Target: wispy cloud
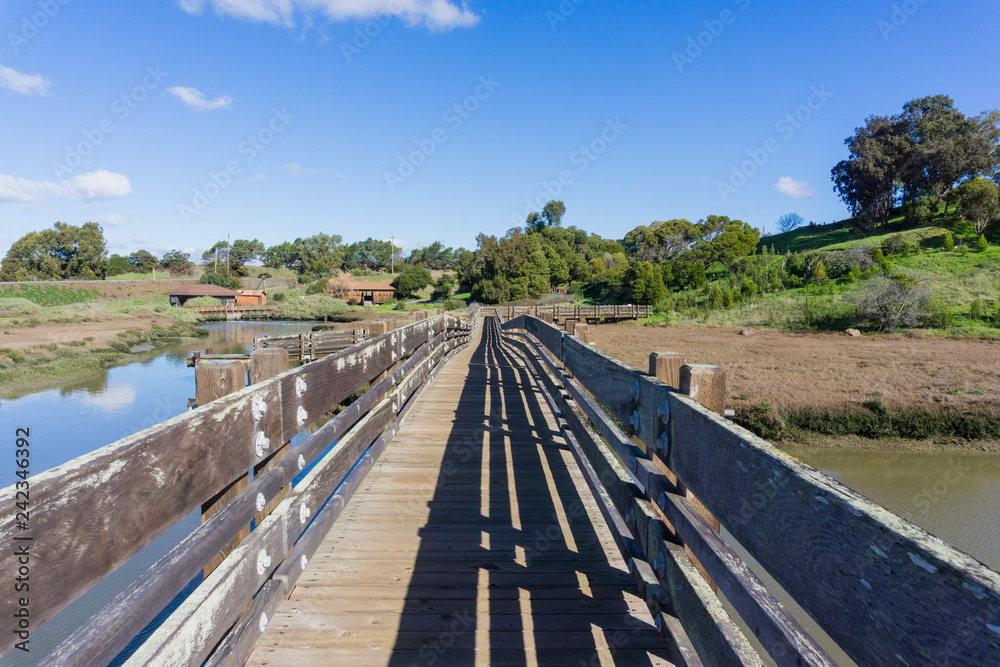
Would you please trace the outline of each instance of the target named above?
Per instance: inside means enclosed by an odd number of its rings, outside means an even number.
[[[410,26],[425,26],[433,30],[448,30],[453,28],[473,26],[480,21],[480,16],[468,9],[466,0],[393,0],[388,3],[384,0],[238,0],[177,0],[181,9],[192,14],[200,14],[208,7],[218,15],[289,27],[294,26],[296,14],[302,14],[306,22],[316,11],[334,21],[370,19],[377,14],[387,12],[400,18]]]
[[[773,186],[777,191],[791,198],[798,199],[809,197],[814,194],[806,181],[797,181],[787,175],[780,178]]]
[[[193,87],[176,86],[165,89],[165,93],[170,94],[188,106],[192,111],[199,112],[211,111],[230,108],[234,100],[227,95],[223,95],[211,100],[207,99],[205,95],[199,90]]]
[[[265,174],[261,171],[259,171],[253,176],[252,176],[250,180],[257,181],[261,181],[265,179],[266,178]]]
[[[124,224],[126,221],[123,216],[116,214],[106,214],[108,215],[92,216],[91,221],[98,222],[103,227],[112,227]]]
[[[322,169],[304,169],[299,163],[288,163],[282,166],[293,176],[313,176],[321,174],[326,170]]]
[[[50,81],[46,78],[38,74],[26,74],[18,71],[12,68],[0,65],[0,86],[14,92],[30,96],[49,96]]]
[[[29,180],[6,174],[0,174],[0,202],[17,203],[41,203],[52,197],[58,197],[86,201],[92,201],[124,197],[133,191],[129,180],[126,176],[104,170],[99,170],[76,176],[70,180],[58,182]]]

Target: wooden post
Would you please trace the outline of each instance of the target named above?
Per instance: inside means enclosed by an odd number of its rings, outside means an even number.
[[[676,389],[680,390],[680,372],[681,368],[684,364],[684,356],[675,352],[652,352],[649,358],[649,370],[648,374],[655,377],[670,386]]]
[[[304,363],[306,358],[305,343],[305,334],[300,332],[299,337],[299,359]]]
[[[196,368],[196,399],[200,407],[215,399],[246,387],[246,370],[242,362],[230,362],[228,363],[211,363],[199,364]],[[225,487],[211,499],[202,505],[202,524],[206,521],[248,485],[248,474],[245,473]],[[203,575],[207,578],[229,553],[233,551],[250,533],[249,523],[205,566]]]
[[[369,338],[375,338],[388,332],[388,326],[387,322],[381,321],[374,321],[369,324]]]
[[[591,343],[590,336],[590,328],[588,324],[576,323],[573,334],[582,342],[589,345]]]
[[[384,321],[386,326],[386,332],[394,331],[397,327],[397,323],[395,319],[388,319]]]
[[[424,310],[419,310],[414,313],[414,320],[419,321],[427,319],[428,315],[428,311]]]
[[[267,380],[288,370],[289,366],[289,356],[287,350],[279,349],[263,349],[253,351],[250,355],[250,381],[251,385]],[[255,477],[268,469],[277,461],[290,452],[291,444],[289,440],[259,463],[254,466],[254,473]],[[291,488],[290,484],[282,488],[280,492],[275,496],[255,518],[255,523],[258,527],[280,502],[286,498]]]
[[[552,311],[544,311],[540,313],[540,319],[550,324],[554,324],[554,317]]]
[[[567,319],[565,322],[565,330],[568,334],[573,335],[575,330],[575,328],[578,322],[573,319]]]
[[[434,313],[435,316],[444,314],[444,312],[445,312],[443,308],[435,308]]]
[[[717,366],[697,364],[686,364],[681,366],[679,388],[681,392],[693,398],[707,408],[723,416],[725,409],[726,388],[725,371]],[[720,523],[689,490],[685,488],[686,494],[692,505],[708,522],[718,533],[721,529]],[[686,547],[686,549],[696,566],[714,590],[717,593],[719,589]]]

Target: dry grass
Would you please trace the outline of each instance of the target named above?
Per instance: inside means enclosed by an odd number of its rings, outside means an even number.
[[[837,333],[803,333],[761,329],[753,336],[738,336],[738,328],[675,326],[655,328],[631,322],[593,327],[592,338],[598,348],[639,369],[647,370],[650,351],[670,351],[682,353],[688,362],[721,365],[727,372],[729,407],[738,408],[769,404],[780,413],[797,411],[843,413],[866,411],[864,404],[875,400],[891,409],[935,415],[971,415],[1000,418],[1000,340],[939,337],[908,337],[901,334],[873,335],[853,338]]]

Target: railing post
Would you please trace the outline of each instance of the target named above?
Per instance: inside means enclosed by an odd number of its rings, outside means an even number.
[[[582,323],[577,323],[574,328],[573,334],[583,343],[589,345],[591,344],[590,335],[590,328],[588,324]]]
[[[250,355],[250,385],[257,384],[289,370],[289,355],[286,349],[262,349],[253,351]],[[258,476],[271,467],[272,464],[289,453],[291,446],[289,441],[254,466],[254,477]],[[280,492],[258,513],[255,519],[256,526],[260,526],[263,521],[288,494],[291,488],[290,484],[282,488]]]
[[[667,385],[676,389],[680,389],[680,374],[681,368],[684,364],[684,356],[675,352],[652,352],[649,358],[649,375],[653,376],[667,384]]]
[[[697,401],[707,408],[723,416],[725,409],[726,388],[725,371],[717,366],[697,364],[686,364],[681,366],[679,380],[679,390]],[[718,533],[721,529],[721,524],[687,488],[685,493],[693,506]],[[686,548],[696,566],[715,591],[718,592],[718,588],[701,565]]]
[[[242,362],[212,363],[199,364],[196,368],[196,399],[199,406],[203,406],[214,400],[246,387],[247,370]],[[249,484],[248,473],[244,473],[221,490],[213,497],[202,505],[202,524],[210,518]],[[248,523],[220,552],[207,563],[203,574],[207,578],[224,559],[230,553],[250,534],[250,527]]]
[[[369,324],[369,338],[375,338],[388,332],[388,324],[384,321],[374,321]]]
[[[306,355],[305,344],[305,334],[300,332],[299,337],[299,357],[300,361],[304,363]]]
[[[573,335],[575,331],[575,328],[578,323],[577,320],[571,319],[567,319],[565,322],[565,330],[567,334]]]

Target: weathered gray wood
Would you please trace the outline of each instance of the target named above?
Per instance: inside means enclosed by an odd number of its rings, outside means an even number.
[[[370,337],[374,338],[382,335],[388,332],[388,323],[385,321],[374,321],[369,323],[368,329]]]
[[[260,636],[262,625],[265,629],[274,617],[283,598],[281,582],[270,579],[264,586],[255,598],[250,608],[229,631],[205,663],[205,667],[243,667],[247,659],[253,651]]]
[[[682,367],[680,373],[680,392],[690,396],[709,409],[721,415],[725,413],[726,390],[725,371],[717,366],[709,365],[688,365]]]
[[[261,349],[252,351],[250,358],[250,384],[258,384],[289,370],[289,356],[287,350],[279,349]],[[271,467],[274,462],[286,455],[290,450],[290,443],[286,442],[253,468],[255,478]],[[269,499],[263,510],[254,517],[255,524],[259,525],[287,495],[290,488],[290,479],[287,485],[274,497]]]
[[[273,443],[281,440],[280,384],[273,381],[235,393],[33,477],[32,554],[43,566],[32,571],[32,624],[38,627],[179,520],[198,507],[257,461],[253,446],[257,432],[263,432]],[[0,516],[0,535],[7,545],[17,533],[12,512]],[[13,572],[18,569],[12,548],[0,553],[0,571]],[[14,596],[0,596],[0,613],[9,617],[16,603]],[[258,397],[269,407],[258,422],[252,416],[253,397]],[[0,491],[0,500],[14,507],[14,486]],[[0,649],[10,648],[14,639],[13,632],[0,636]]]
[[[230,394],[247,386],[247,371],[243,363],[237,362],[224,362],[222,363],[200,363],[195,367],[196,390],[196,401],[199,406],[203,406],[216,399]]]
[[[880,664],[889,656],[898,656],[901,664],[1000,665],[1000,575],[839,483],[794,459],[680,394],[670,396],[673,439],[668,465],[735,537],[858,664]]]
[[[428,311],[424,310],[417,310],[414,314],[415,321],[426,320],[428,316]]]
[[[572,333],[583,343],[587,344],[591,344],[590,329],[590,325],[583,323],[577,323]]]
[[[130,667],[144,667],[148,665],[197,666],[205,659],[244,609],[253,596],[264,585],[287,551],[284,541],[286,515],[291,512],[287,498],[272,515],[259,527],[200,585],[190,595],[137,650],[125,664]],[[258,571],[258,562],[265,566]]]
[[[680,369],[685,363],[683,355],[675,352],[654,352],[650,354],[649,363],[649,375],[657,378],[669,386],[679,390],[680,386]]]
[[[110,663],[147,624],[202,570],[204,563],[217,553],[254,517],[258,492],[268,499],[275,498],[282,488],[282,475],[273,471],[255,478],[246,491],[223,508],[208,521],[197,528],[179,544],[159,560],[113,600],[61,643],[47,660],[51,666],[102,667]]]

